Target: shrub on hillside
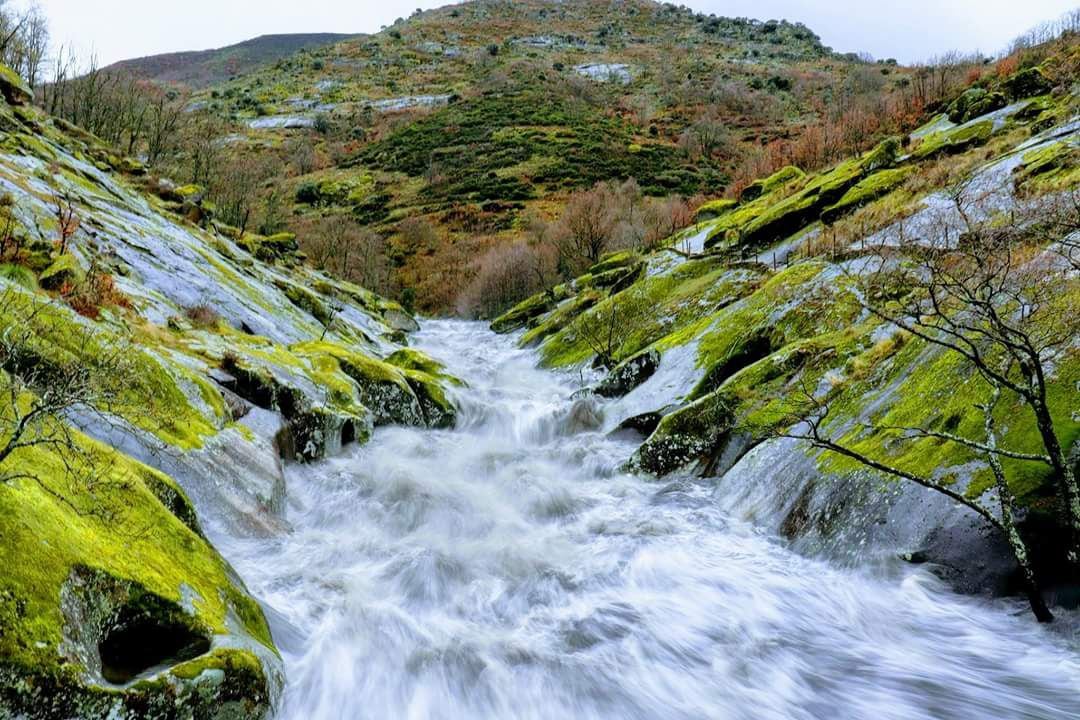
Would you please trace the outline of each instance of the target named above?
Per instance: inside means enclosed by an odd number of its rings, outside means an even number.
[[[476,264],[476,276],[458,299],[458,310],[463,316],[490,318],[495,317],[522,300],[550,287],[557,280],[557,257],[553,246],[519,241],[513,244],[497,246],[484,255]]]

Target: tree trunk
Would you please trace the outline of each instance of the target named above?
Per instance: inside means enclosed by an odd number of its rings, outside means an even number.
[[[1047,606],[1039,587],[1035,573],[1030,561],[1026,544],[1015,526],[1011,507],[1006,509],[1007,502],[1002,502],[1003,529],[1004,533],[1023,576],[1025,591],[1032,611],[1039,623],[1053,623],[1054,616]]]
[[[1035,572],[1030,560],[1027,545],[1016,526],[1014,509],[1015,501],[999,457],[994,451],[998,446],[993,413],[1000,396],[1000,387],[995,385],[991,403],[984,408],[985,416],[984,421],[987,445],[991,450],[987,455],[987,460],[994,475],[1001,511],[1001,528],[1022,574],[1026,593],[1032,611],[1039,623],[1048,623],[1053,621],[1054,617],[1046,604],[1040,589]]]
[[[1071,576],[1074,581],[1080,581],[1080,490],[1074,470],[1064,452],[1054,429],[1053,422],[1045,402],[1040,400],[1032,404],[1041,438],[1050,460],[1064,508],[1064,518],[1069,536],[1066,554]]]

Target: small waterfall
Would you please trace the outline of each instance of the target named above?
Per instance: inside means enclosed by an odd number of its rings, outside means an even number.
[[[607,433],[603,405],[592,399],[574,399],[575,379],[536,369],[536,356],[477,324],[442,320],[430,323],[415,341],[470,384],[459,392],[460,418],[456,431],[379,428],[371,442],[322,463],[288,469],[288,533],[270,538],[217,538],[218,544],[265,606],[287,666],[288,686],[279,715],[282,720],[429,719],[771,719],[1080,718],[1080,644],[1033,623],[1020,603],[956,596],[917,567],[845,568],[792,553],[774,532],[775,518],[757,518],[772,470],[763,464],[760,478],[737,472],[719,483],[686,478],[660,482],[627,474],[621,468],[635,448],[631,440]]]

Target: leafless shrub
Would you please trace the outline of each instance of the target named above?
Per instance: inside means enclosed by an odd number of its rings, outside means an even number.
[[[309,261],[316,268],[382,294],[391,294],[395,291],[388,254],[390,249],[385,238],[345,215],[332,215],[313,219],[305,218],[294,221],[290,227],[296,233],[301,249],[308,255]]]
[[[202,329],[215,327],[220,322],[221,318],[220,314],[211,306],[205,303],[201,303],[185,309],[184,314],[194,327]]]
[[[457,303],[459,313],[468,317],[494,317],[518,302],[550,287],[557,278],[557,260],[555,247],[544,244],[530,244],[524,240],[512,244],[497,246],[484,255],[478,263],[475,277],[459,298]]]
[[[574,331],[596,355],[594,365],[612,370],[618,363],[620,350],[653,312],[654,306],[643,293],[635,289],[631,289],[603,301],[595,307],[582,314],[573,324]]]
[[[126,393],[141,383],[136,360],[138,352],[129,343],[88,326],[72,332],[72,320],[61,318],[64,311],[53,303],[9,287],[0,294],[0,440],[0,487],[25,480],[35,482],[45,491],[82,514],[102,513],[97,504],[81,502],[105,485],[127,482],[116,478],[112,468],[115,452],[83,438],[76,428],[76,419],[108,427],[117,423],[121,413],[130,418],[135,411]],[[39,469],[20,461],[20,452],[32,449],[43,450],[56,460],[66,476],[62,484],[53,476],[43,477]],[[149,417],[155,412],[152,397],[138,411]]]

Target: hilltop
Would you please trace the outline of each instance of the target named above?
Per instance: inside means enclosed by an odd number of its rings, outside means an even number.
[[[194,88],[203,88],[226,81],[237,75],[249,72],[305,49],[313,49],[347,39],[350,35],[329,33],[307,34],[274,34],[262,36],[217,49],[169,53],[124,60],[103,68],[106,72],[129,73],[140,78],[166,84],[176,84]]]

